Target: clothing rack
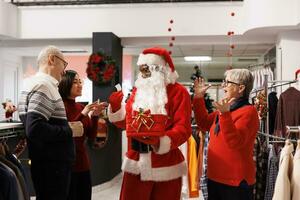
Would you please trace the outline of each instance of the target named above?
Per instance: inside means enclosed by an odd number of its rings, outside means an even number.
[[[221,87],[222,85],[222,83],[209,83],[205,85],[211,85],[213,87]],[[184,86],[193,86],[194,83],[192,82],[180,82],[180,84],[182,84]]]
[[[253,64],[246,67],[249,69],[255,67],[267,67],[273,64],[275,64],[275,62],[268,62],[270,63],[265,63]]]
[[[267,138],[268,139],[273,138],[271,139],[275,139],[271,141],[269,140],[267,140],[268,144],[271,142],[273,143],[276,142],[274,143],[278,142],[283,143],[287,140],[287,138],[276,136],[265,133],[259,131],[259,133],[258,131],[259,135],[261,135]],[[296,144],[297,140],[290,139],[291,142],[295,142]]]
[[[275,87],[279,87],[297,82],[297,80],[282,80],[268,81],[268,76],[266,73],[264,76],[264,88],[254,91],[256,92],[264,90],[267,100],[267,108],[269,108],[268,97],[269,92],[268,89],[275,88]],[[269,136],[273,136],[269,134],[269,112],[267,112],[266,122],[265,126],[267,135],[266,140],[267,138],[267,145],[269,145]],[[272,83],[273,84],[272,86],[268,86],[268,83]],[[279,84],[274,84],[277,83]]]
[[[0,123],[0,140],[14,137],[21,136],[19,135],[24,134],[24,129],[22,123]]]
[[[267,89],[270,89],[283,86],[286,85],[290,85],[299,81],[295,80],[279,80],[277,81],[268,81],[268,83],[272,83],[272,85],[267,87]],[[252,91],[251,94],[256,93],[258,92],[266,89],[265,86],[262,88],[260,88]],[[275,83],[279,83],[280,84],[275,84]]]

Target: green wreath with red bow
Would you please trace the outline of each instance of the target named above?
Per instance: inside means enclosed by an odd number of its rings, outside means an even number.
[[[89,79],[95,83],[99,85],[107,84],[108,83],[112,81],[115,76],[116,72],[116,64],[115,60],[113,60],[111,56],[107,56],[104,52],[95,52],[97,53],[93,53],[89,56],[89,60],[88,60],[86,72]]]

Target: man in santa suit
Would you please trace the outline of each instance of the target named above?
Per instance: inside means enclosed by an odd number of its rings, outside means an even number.
[[[178,147],[186,141],[191,134],[191,106],[190,97],[185,87],[175,82],[178,77],[171,58],[168,51],[162,48],[155,47],[146,49],[140,54],[137,64],[140,71],[133,90],[128,100],[124,103],[122,92],[113,92],[109,99],[110,103],[108,114],[109,120],[119,127],[125,129],[128,139],[128,149],[122,165],[122,169],[124,174],[120,198],[122,200],[179,200],[181,195],[182,177],[186,172],[186,165],[184,157]]]

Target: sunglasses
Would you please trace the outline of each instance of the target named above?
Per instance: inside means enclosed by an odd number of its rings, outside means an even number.
[[[63,59],[56,55],[54,55],[54,56],[63,62],[64,68],[65,69],[67,67],[68,63],[69,62],[67,62]]]

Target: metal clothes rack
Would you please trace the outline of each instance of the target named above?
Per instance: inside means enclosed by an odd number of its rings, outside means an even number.
[[[22,124],[23,123],[0,123],[0,140],[6,139],[9,138],[17,137],[25,133],[24,128]]]
[[[277,87],[280,87],[286,85],[290,85],[297,82],[297,80],[282,80],[268,81],[268,76],[266,73],[264,76],[264,88],[257,90],[253,92],[256,92],[264,90],[265,92],[266,97],[267,99],[269,94],[268,88],[269,89]],[[266,122],[265,127],[266,129],[266,133],[260,133],[260,134],[265,136],[267,140],[267,144],[268,146],[270,141],[269,139],[271,138],[282,139],[286,140],[286,138],[277,138],[277,136],[270,135],[269,132],[269,112],[267,112]],[[269,106],[268,99],[267,100],[267,108],[269,108]],[[268,86],[268,83],[272,83],[272,85],[270,86]],[[275,84],[275,83],[279,83],[280,84]],[[291,126],[286,126],[289,127]],[[298,130],[299,132],[299,129]]]
[[[269,140],[267,140],[269,146],[270,141],[271,142],[284,142],[288,139],[292,142],[296,143],[298,141],[294,139],[289,139],[289,137],[288,135],[285,139],[285,137],[281,137],[264,133],[260,131],[258,133],[263,136],[264,136],[268,139],[273,138],[271,139],[275,139],[271,141]],[[288,134],[289,133],[300,133],[300,126],[286,126]]]
[[[258,67],[262,67],[266,68],[267,67],[272,67],[270,66],[275,64],[275,62],[267,62],[269,63],[264,63],[254,64],[247,66],[248,69]]]

